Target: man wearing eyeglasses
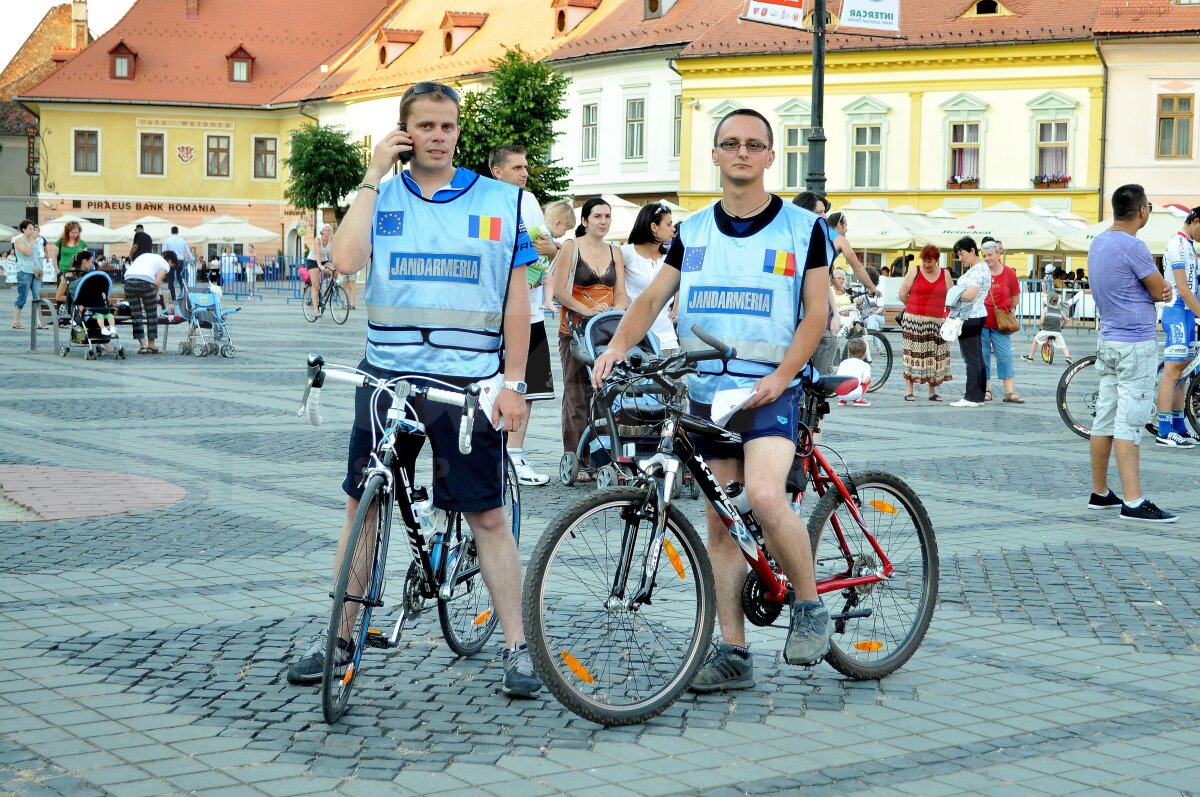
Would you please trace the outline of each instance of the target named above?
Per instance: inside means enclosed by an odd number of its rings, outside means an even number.
[[[695,444],[721,484],[744,480],[750,504],[762,524],[768,546],[796,590],[784,657],[789,664],[816,664],[829,649],[830,615],[816,593],[811,548],[804,525],[792,510],[784,487],[796,448],[801,388],[797,377],[814,352],[826,323],[829,271],[834,252],[824,220],[765,191],[764,173],[775,161],[771,124],[757,111],[740,108],[726,115],[716,128],[712,157],[722,176],[723,199],[680,223],[663,268],[626,314],[607,351],[597,359],[592,375],[598,387],[624,352],[642,338],[665,303],[679,291],[679,338],[684,351],[708,349],[691,330],[695,324],[735,347],[739,356],[725,364],[706,362],[688,382],[693,414],[708,416],[717,390],[752,388],[752,398],[726,424],[742,436],[742,445],[717,444],[697,437]],[[754,685],[753,667],[746,641],[741,595],[748,567],[740,549],[712,507],[708,508],[708,546],[713,564],[721,639],[689,688],[699,692],[748,688]]]
[[[1135,236],[1147,223],[1152,208],[1141,185],[1131,184],[1118,187],[1112,197],[1113,225],[1094,239],[1087,255],[1092,294],[1101,321],[1096,366],[1100,376],[1090,440],[1090,452],[1093,489],[1087,508],[1097,510],[1120,509],[1120,519],[1144,522],[1175,523],[1177,516],[1161,509],[1144,497],[1139,480],[1139,447],[1145,422],[1154,404],[1153,394],[1158,363],[1156,302],[1169,300],[1172,290],[1157,269],[1147,244]],[[1107,470],[1114,448],[1124,498],[1119,497],[1108,488]]]
[[[332,241],[333,268],[340,274],[353,275],[371,260],[365,291],[368,319],[366,356],[359,368],[383,377],[404,375],[458,387],[495,377],[503,370],[503,383],[490,418],[477,416],[470,456],[457,449],[458,410],[433,403],[413,402],[424,424],[433,453],[433,502],[437,510],[463,512],[475,536],[482,573],[505,637],[503,692],[513,697],[533,698],[541,688],[525,646],[520,605],[521,573],[516,544],[503,510],[505,483],[504,443],[499,428],[520,429],[526,418],[524,375],[530,330],[525,266],[537,258],[520,217],[521,189],[454,166],[453,159],[459,135],[459,95],[448,86],[429,82],[415,84],[401,97],[398,125],[379,140],[357,195]],[[373,390],[360,387],[355,398],[355,416],[343,489],[348,495],[342,549],[363,492],[362,473],[379,430],[371,405]],[[323,644],[318,642],[288,670],[289,682],[319,683],[323,667]],[[422,442],[410,438],[397,441],[397,463],[411,469]],[[398,162],[410,164],[397,178],[385,180]],[[369,556],[361,546],[353,555]],[[347,639],[345,656],[354,654]]]

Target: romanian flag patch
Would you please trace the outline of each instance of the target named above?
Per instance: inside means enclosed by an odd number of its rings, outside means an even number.
[[[498,242],[501,238],[501,229],[502,219],[498,217],[481,216],[471,215],[469,219],[469,237]]]
[[[791,277],[795,276],[796,270],[796,257],[794,253],[780,250],[766,250],[763,271],[767,273]]]

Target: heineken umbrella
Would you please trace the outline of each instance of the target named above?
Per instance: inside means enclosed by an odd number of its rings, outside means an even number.
[[[614,243],[623,243],[627,241],[637,215],[640,210],[641,206],[628,201],[618,196],[610,194],[605,194],[600,197],[609,204],[612,212],[612,219],[610,229],[604,240]]]
[[[202,224],[187,231],[186,236],[190,240],[219,244],[252,244],[279,241],[281,234],[277,231],[271,231],[251,225],[246,218],[224,215],[210,218]]]
[[[17,230],[2,224],[0,224],[0,238],[5,239],[11,239],[19,234]]]
[[[60,216],[41,225],[41,234],[48,242],[53,242],[61,238],[65,225],[70,222],[78,222],[81,227],[81,240],[91,246],[99,244],[128,243],[131,238],[114,230],[80,217],[68,214]]]
[[[900,215],[863,200],[855,200],[840,209],[845,215],[848,228],[846,237],[855,248],[866,250],[897,250],[910,248],[914,240],[914,230],[918,228],[918,223],[908,221]]]
[[[902,205],[889,209],[890,212],[900,217],[907,226],[914,231],[918,229],[928,229],[936,225],[936,221],[923,211],[908,205]]]
[[[1167,242],[1182,228],[1184,216],[1178,212],[1168,208],[1155,208],[1150,214],[1147,224],[1136,236],[1145,241],[1152,253],[1164,252]],[[1113,220],[1109,219],[1076,231],[1064,237],[1060,243],[1062,251],[1070,253],[1086,253],[1095,237],[1111,228]]]
[[[149,235],[153,241],[160,243],[166,238],[170,236],[172,226],[179,227],[182,234],[187,232],[181,225],[155,216],[145,216],[121,227],[116,228],[116,232],[123,234],[128,240],[132,240],[136,227],[139,223],[144,227],[144,231]]]
[[[958,219],[947,219],[929,231],[917,231],[915,237],[918,245],[930,243],[943,248],[951,248],[956,241],[965,236],[970,236],[978,242],[984,237],[989,236],[1003,241],[1006,250],[1010,252],[1057,251],[1059,238],[1054,229],[1013,202],[1003,202],[994,206]]]

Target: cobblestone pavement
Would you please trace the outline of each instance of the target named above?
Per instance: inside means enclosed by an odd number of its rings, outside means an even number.
[[[513,703],[498,693],[500,638],[473,659],[454,658],[430,613],[419,619],[398,650],[370,659],[350,713],[334,728],[322,722],[316,689],[287,686],[282,670],[319,628],[343,502],[339,488],[351,407],[349,390],[324,391],[326,426],[314,430],[296,419],[305,353],[320,350],[330,361],[355,362],[361,354],[365,320],[359,313],[344,327],[302,321],[300,306],[274,298],[251,303],[233,321],[236,358],[164,356],[95,361],[27,353],[28,332],[0,334],[6,381],[0,396],[0,464],[95,469],[167,481],[187,494],[164,507],[76,520],[40,520],[10,503],[0,506],[0,723],[0,794],[112,795],[485,794],[778,794],[1099,794],[1176,795],[1200,788],[1198,562],[1198,453],[1145,447],[1142,478],[1151,497],[1185,515],[1175,526],[1139,527],[1082,508],[1088,488],[1086,444],[1058,421],[1052,395],[1060,368],[1018,362],[1018,386],[1030,403],[963,411],[922,400],[905,404],[897,371],[869,408],[836,410],[826,436],[853,468],[884,468],[905,476],[921,494],[937,528],[941,559],[940,604],[924,646],[903,669],[881,682],[851,682],[824,665],[809,670],[782,665],[780,630],[756,630],[752,637],[758,685],[750,691],[685,698],[646,726],[607,730],[572,715],[552,699]],[[525,491],[522,553],[528,555],[545,524],[584,489],[555,485]],[[539,469],[557,471],[557,409],[538,405],[528,448]],[[77,476],[57,486],[68,505],[107,504],[113,488]],[[1089,351],[1091,333],[1071,332],[1072,351]],[[944,390],[948,402],[961,395],[962,374]],[[683,502],[699,523],[699,503]]]

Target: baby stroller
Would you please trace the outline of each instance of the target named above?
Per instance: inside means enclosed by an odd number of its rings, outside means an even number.
[[[96,359],[105,353],[106,347],[111,347],[111,352],[116,359],[125,359],[125,352],[123,344],[115,333],[111,336],[102,334],[98,322],[92,317],[98,313],[108,313],[116,315],[116,309],[109,306],[109,294],[111,290],[111,278],[103,271],[91,271],[83,274],[68,290],[66,311],[69,322],[68,342],[60,347],[59,353],[65,358],[75,347],[82,349],[86,360]]]
[[[596,474],[597,488],[603,489],[624,484],[637,476],[635,461],[637,457],[652,455],[658,448],[661,424],[665,418],[665,407],[660,400],[662,389],[649,381],[623,394],[615,400],[611,409],[616,428],[610,430],[607,414],[593,395],[589,408],[589,424],[582,435],[576,452],[565,452],[560,461],[560,482],[569,486],[576,482],[581,471]],[[623,316],[622,311],[609,311],[572,325],[571,351],[576,358],[589,365],[606,350]],[[648,359],[662,358],[662,353],[657,338],[650,332],[629,352],[638,351]],[[688,473],[684,481],[693,497],[699,493]]]
[[[211,286],[207,288],[185,289],[179,303],[183,315],[189,325],[187,338],[180,343],[179,351],[181,355],[193,354],[197,357],[219,354],[227,358],[233,358],[235,351],[226,320],[241,308],[223,309],[221,302],[222,295],[219,287]]]

